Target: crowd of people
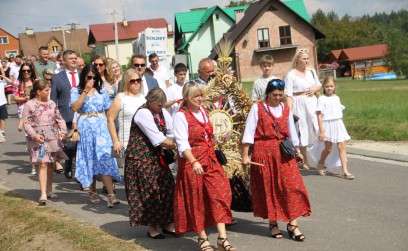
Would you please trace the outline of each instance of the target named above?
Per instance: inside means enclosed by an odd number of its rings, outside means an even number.
[[[0,122],[1,136],[5,137],[5,121],[8,116],[6,107],[12,103],[8,95],[12,95],[18,106],[19,130],[25,132],[33,175],[38,175],[40,190],[39,205],[46,205],[48,199],[59,199],[52,186],[53,173],[64,173],[67,179],[75,178],[80,185],[80,189],[88,192],[90,202],[96,204],[102,202],[96,190],[98,179],[107,193],[106,201],[109,208],[121,202],[116,196],[114,182],[123,183],[119,168],[124,168],[124,182],[131,226],[144,225],[148,227],[147,236],[153,239],[164,239],[166,234],[176,236],[192,230],[196,233],[200,250],[214,250],[204,229],[215,225],[218,233],[217,245],[220,250],[236,251],[227,238],[226,226],[235,222],[231,213],[232,194],[229,180],[215,153],[214,131],[207,111],[203,104],[205,86],[214,77],[216,62],[206,57],[199,62],[197,79],[186,83],[187,65],[177,64],[174,68],[175,82],[171,83],[166,69],[159,64],[159,56],[154,53],[148,56],[151,67],[146,66],[146,56],[137,54],[130,57],[131,68],[123,72],[119,62],[101,55],[96,55],[88,65],[71,50],[66,50],[55,57],[57,62],[50,61],[47,47],[40,47],[36,58],[28,62],[18,56],[9,64],[2,61],[0,87],[5,89],[0,94]],[[299,168],[310,169],[307,147],[312,147],[311,156],[318,164],[316,171],[323,176],[334,167],[342,166],[343,177],[350,180],[355,177],[348,171],[345,143],[350,138],[342,120],[342,111],[344,107],[335,93],[336,83],[334,78],[326,78],[323,82],[323,94],[319,99],[316,94],[322,87],[316,72],[309,64],[308,52],[302,51],[296,54],[285,81],[273,76],[273,58],[269,55],[263,56],[260,61],[261,77],[254,82],[252,96],[254,103],[249,112],[242,141],[242,165],[247,166],[258,162],[257,168],[250,168],[251,206],[254,216],[269,220],[269,235],[274,238],[283,238],[277,221],[287,222],[289,238],[304,242],[306,236],[299,230],[297,218],[311,215],[309,199]],[[280,145],[287,139],[292,142],[296,150],[292,157],[283,155]],[[75,130],[79,133],[79,141],[67,140],[67,134]],[[233,109],[233,103],[216,99],[217,107],[228,103]]]

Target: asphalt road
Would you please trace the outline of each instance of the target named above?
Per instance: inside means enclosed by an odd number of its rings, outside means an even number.
[[[369,158],[359,158],[355,150],[349,160],[349,169],[357,178],[351,181],[340,178],[339,173],[323,177],[312,171],[301,171],[309,194],[312,210],[312,216],[299,219],[299,227],[306,237],[303,244],[287,239],[286,224],[279,224],[285,238],[280,240],[269,238],[267,221],[253,217],[252,213],[233,213],[234,218],[240,223],[227,229],[230,242],[239,250],[404,250],[408,250],[408,241],[406,235],[408,228],[408,191],[407,187],[408,173],[408,166],[406,162],[379,161]],[[72,216],[100,227],[118,237],[126,240],[135,241],[153,250],[198,250],[195,233],[189,233],[179,238],[168,237],[164,240],[151,240],[146,236],[147,228],[142,226],[134,228],[129,227],[127,206],[125,197],[124,186],[117,184],[116,191],[121,204],[112,209],[107,208],[106,197],[102,195],[102,203],[98,205],[91,204],[88,199],[89,195],[85,192],[80,191],[78,184],[66,179],[63,174],[55,175],[54,184],[54,191],[59,195],[60,199],[48,202],[48,206],[57,208]],[[28,155],[25,148],[24,134],[17,131],[16,104],[8,107],[10,116],[6,124],[7,141],[0,144],[0,186],[8,190],[24,195],[28,199],[37,201],[39,197],[39,189],[37,177],[30,174],[30,170]],[[216,244],[216,229],[212,227],[207,229],[211,243]],[[103,184],[98,183],[99,192]]]

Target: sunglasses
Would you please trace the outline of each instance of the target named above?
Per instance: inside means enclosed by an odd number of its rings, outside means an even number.
[[[194,81],[189,81],[187,84],[190,86],[196,86],[194,85],[199,84]]]
[[[101,67],[105,65],[102,63],[100,64],[94,63],[95,67],[99,67],[97,66]]]
[[[136,78],[138,79],[130,79],[129,82],[131,84],[139,84],[143,81],[142,80],[141,78]]]
[[[31,70],[22,70],[23,73],[31,73]]]
[[[138,67],[144,67],[147,65],[145,64],[133,64],[133,66]]]
[[[92,80],[91,79],[95,80],[98,78],[95,76],[86,76],[87,81],[88,80]]]
[[[279,80],[274,80],[272,81],[271,81],[267,84],[270,85],[271,85],[275,87],[280,86],[284,87],[285,86],[285,82],[281,80],[277,81]]]

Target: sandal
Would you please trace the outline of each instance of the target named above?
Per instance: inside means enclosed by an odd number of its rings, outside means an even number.
[[[222,238],[218,237],[217,241],[218,250],[223,251],[236,251],[236,248],[229,244],[224,243],[229,240],[226,238]],[[222,241],[221,245],[218,241]]]
[[[353,175],[349,173],[346,174],[345,172],[342,177],[345,179],[349,180],[353,180],[355,178],[354,175]]]
[[[39,199],[39,206],[45,206],[47,201],[47,195],[45,194],[43,195],[41,195]]]
[[[201,251],[214,251],[214,250],[211,245],[211,244],[203,246],[205,242],[206,242],[210,243],[208,237],[207,238],[203,238],[199,237],[198,240],[198,244]]]
[[[307,164],[303,163],[299,163],[298,166],[300,168],[304,170],[310,170],[310,168]]]
[[[80,190],[83,191],[90,191],[90,188],[88,187],[86,187],[81,184],[79,184]]]
[[[47,193],[47,198],[53,199],[57,199],[60,197],[58,195],[52,192],[48,192],[50,193]]]
[[[108,194],[107,196],[107,200],[108,208],[112,208],[114,204],[119,204],[120,202],[116,197],[116,195],[114,194]]]
[[[325,168],[323,164],[318,164],[317,167],[317,172],[320,174],[318,175],[325,176],[327,172],[325,169]]]
[[[100,199],[97,193],[90,190],[89,192],[90,198],[90,202],[93,204],[98,204],[100,203]]]
[[[304,234],[296,235],[295,236],[294,231],[297,227],[298,229],[298,226],[290,224],[289,222],[287,225],[287,231],[289,235],[289,237],[291,240],[293,236],[295,239],[295,241],[302,242],[306,239],[305,238]],[[289,227],[293,227],[293,230],[291,231],[290,232]]]
[[[278,239],[283,238],[283,236],[281,232],[279,231],[278,233],[274,234],[272,234],[273,227],[274,229],[275,227],[279,229],[278,224],[275,224],[269,223],[269,229],[271,233],[271,237],[273,238],[277,238]]]
[[[55,164],[55,168],[54,171],[56,174],[60,174],[64,173],[64,169],[59,162],[57,165],[57,161]],[[58,166],[59,168],[56,167]]]

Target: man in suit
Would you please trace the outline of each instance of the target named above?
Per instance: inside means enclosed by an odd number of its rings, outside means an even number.
[[[200,60],[198,67],[198,76],[197,80],[202,84],[205,86],[209,81],[213,77],[214,77],[215,72],[215,68],[216,66],[214,60],[213,60],[209,58],[204,58]]]
[[[71,88],[76,88],[79,84],[79,75],[77,69],[77,56],[75,52],[71,50],[67,50],[63,52],[63,58],[65,69],[57,74],[53,75],[52,79],[51,92],[51,99],[56,103],[59,110],[62,116],[66,123],[68,131],[72,129],[72,125],[74,114],[73,110],[69,106],[70,98],[70,94]],[[69,159],[65,161],[65,166],[64,173],[67,179],[72,178],[72,160],[75,155],[76,151],[72,145],[65,145],[64,150],[67,155]]]
[[[143,95],[146,96],[149,90],[160,87],[156,79],[145,74],[144,75],[146,68],[146,59],[144,55],[140,54],[135,54],[131,56],[132,68],[136,70],[141,76],[142,74],[143,86]]]

